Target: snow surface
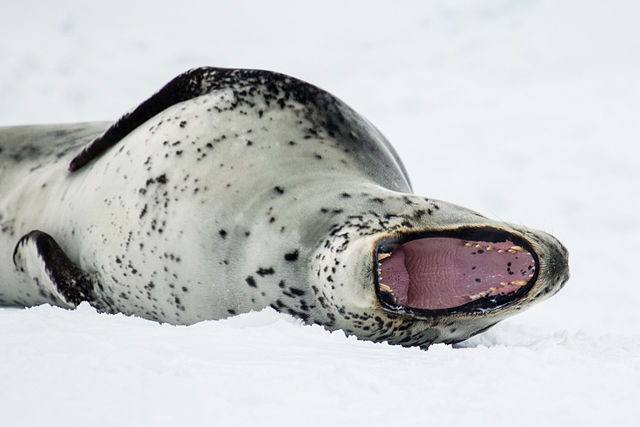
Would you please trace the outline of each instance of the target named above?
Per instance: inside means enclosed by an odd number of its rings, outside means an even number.
[[[0,125],[114,119],[140,102],[181,71],[200,65],[272,69],[293,75],[331,91],[369,119],[390,139],[404,160],[417,193],[463,205],[493,217],[546,230],[557,236],[571,251],[572,279],[557,296],[458,346],[437,345],[426,351],[358,341],[268,310],[183,328],[123,316],[98,314],[86,304],[73,312],[47,306],[25,309],[0,309],[0,425],[404,425],[588,425],[637,426],[640,422],[640,318],[637,271],[640,254],[639,142],[640,130],[640,3],[633,1],[407,1],[400,4],[367,1],[171,2],[91,2],[66,0],[4,2],[0,7]]]

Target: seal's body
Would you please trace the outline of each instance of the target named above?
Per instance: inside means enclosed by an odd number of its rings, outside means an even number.
[[[373,126],[332,95],[299,80],[267,71],[202,68],[185,72],[116,123],[0,128],[0,303],[26,306],[49,303],[71,308],[85,300],[102,311],[132,314],[178,325],[219,318],[271,306],[280,311],[367,339],[412,345],[461,341],[560,288],[568,276],[566,251],[552,236],[490,220],[465,208],[411,194],[411,184],[393,148]]]

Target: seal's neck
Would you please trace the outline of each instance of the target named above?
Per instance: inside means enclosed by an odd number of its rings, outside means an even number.
[[[334,323],[343,318],[356,318],[362,313],[371,312],[372,307],[377,306],[374,278],[374,262],[375,244],[382,237],[408,231],[422,225],[430,210],[436,210],[427,199],[413,195],[394,192],[377,186],[362,184],[358,186],[350,186],[324,193],[314,208],[316,212],[307,229],[311,233],[308,237],[315,242],[315,250],[309,254],[308,282],[318,304],[317,314],[324,317],[322,323],[330,327],[343,327]]]

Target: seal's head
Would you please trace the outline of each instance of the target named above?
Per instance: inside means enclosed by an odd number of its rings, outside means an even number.
[[[401,344],[426,346],[435,342],[456,343],[485,330],[504,318],[556,293],[568,279],[568,252],[557,239],[546,233],[491,220],[469,210],[447,203],[407,195],[400,197],[384,198],[384,209],[350,217],[334,234],[334,238],[327,241],[324,249],[334,256],[318,263],[318,272],[324,271],[323,263],[341,263],[341,253],[348,261],[348,268],[335,270],[330,282],[332,299],[326,303],[339,311],[334,317],[335,326],[365,338]],[[322,281],[322,274],[318,274],[319,290],[326,289],[328,283]],[[336,282],[343,284],[336,290]]]

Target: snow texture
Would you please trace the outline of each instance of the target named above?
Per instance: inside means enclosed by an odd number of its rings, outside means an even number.
[[[358,341],[268,310],[182,328],[119,315],[98,314],[86,304],[73,311],[46,306],[27,309],[0,308],[0,422],[2,426],[135,425],[422,425],[527,426],[636,426],[640,417],[640,318],[636,292],[640,251],[640,171],[638,158],[640,130],[640,4],[634,1],[522,0],[375,2],[370,1],[168,2],[91,2],[64,0],[52,2],[24,0],[0,6],[0,125],[116,119],[182,71],[200,65],[271,69],[311,82],[337,95],[375,124],[392,142],[404,160],[417,193],[457,203],[496,218],[550,231],[570,249],[571,280],[557,296],[456,347],[437,345],[426,351]]]

